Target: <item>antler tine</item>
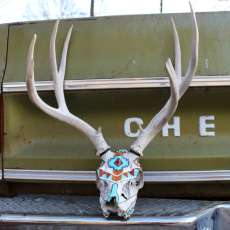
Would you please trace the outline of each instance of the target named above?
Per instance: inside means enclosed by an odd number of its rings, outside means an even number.
[[[142,156],[142,153],[145,148],[150,142],[159,132],[165,123],[167,123],[175,111],[179,100],[187,90],[194,75],[198,64],[198,51],[199,35],[197,23],[195,14],[190,3],[191,10],[193,23],[193,30],[191,50],[191,54],[185,77],[181,77],[181,52],[179,38],[175,24],[172,18],[172,22],[174,35],[175,51],[175,71],[173,67],[170,58],[166,63],[166,67],[170,77],[171,94],[170,98],[167,102],[163,108],[150,122],[144,130],[142,130],[139,136],[131,146],[131,150],[138,153]],[[174,87],[178,87],[178,97],[176,97],[177,89]]]
[[[175,53],[175,70],[176,76],[178,80],[178,83],[182,82],[181,81],[181,50],[179,38],[175,23],[173,17],[171,20],[173,28],[174,39]]]
[[[66,59],[70,37],[71,36],[72,26],[70,28],[65,41],[63,50],[62,55],[59,71],[57,67],[55,43],[58,26],[58,20],[55,24],[51,37],[50,44],[50,59],[52,74],[54,82],[55,95],[58,103],[58,108],[54,108],[45,103],[39,96],[36,89],[34,79],[34,49],[36,41],[36,33],[32,40],[28,51],[27,64],[27,70],[26,74],[27,82],[27,87],[29,96],[32,102],[43,111],[49,115],[72,126],[76,128],[85,134],[91,141],[97,149],[97,155],[110,148],[105,141],[100,128],[97,130],[81,119],[69,112],[65,100],[63,87],[66,64]]]
[[[172,22],[174,35],[175,49],[175,71],[178,79],[180,79],[181,83],[179,88],[180,98],[181,98],[186,91],[190,84],[195,73],[198,63],[198,53],[199,33],[195,14],[192,7],[191,2],[189,2],[190,7],[192,15],[192,31],[193,31],[192,35],[191,54],[186,72],[185,77],[181,78],[181,52],[179,38],[175,23],[172,17]]]
[[[27,83],[28,94],[31,100],[32,101],[42,110],[51,116],[57,111],[55,110],[57,109],[53,108],[42,101],[37,92],[34,81],[34,49],[37,37],[37,36],[38,35],[34,34],[33,38],[29,47],[27,61],[27,74],[26,72],[27,79],[26,83]]]
[[[68,111],[67,106],[65,101],[64,90],[63,91],[64,83],[64,79],[66,64],[66,60],[68,49],[68,47],[72,31],[73,25],[70,28],[67,34],[64,45],[62,53],[61,61],[60,66],[58,71],[56,56],[56,43],[55,45],[56,38],[59,22],[59,20],[57,20],[54,26],[52,34],[50,40],[50,61],[53,79],[54,83],[55,93],[57,100],[58,105],[60,109]]]
[[[192,15],[192,22],[193,20],[192,27],[192,36],[191,51],[191,55],[189,61],[189,62],[185,76],[186,77],[184,77],[179,90],[180,94],[180,97],[182,97],[186,91],[189,86],[196,71],[198,63],[198,54],[199,34],[197,22],[194,10],[193,9],[191,2],[189,2],[190,7]]]

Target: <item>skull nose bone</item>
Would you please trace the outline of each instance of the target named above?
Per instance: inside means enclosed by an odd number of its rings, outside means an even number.
[[[106,201],[106,205],[109,206],[115,206],[116,204],[116,199],[117,198],[113,197],[109,200],[111,201]]]
[[[109,205],[114,205],[119,202],[119,197],[117,192],[118,188],[118,185],[115,183],[114,183],[111,188],[110,192],[109,192],[107,201],[105,202]]]

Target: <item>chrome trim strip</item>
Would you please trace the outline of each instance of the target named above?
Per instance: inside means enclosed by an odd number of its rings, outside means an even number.
[[[108,89],[118,89],[141,88],[167,87],[169,86],[168,77],[150,77],[148,78],[127,78],[105,79],[98,79],[76,80],[66,80],[64,85],[65,90],[85,90]],[[230,76],[197,76],[192,80],[191,87],[217,86],[230,86]],[[3,84],[3,92],[7,93],[14,92],[26,92],[26,86],[25,82],[9,82]],[[37,81],[36,86],[39,91],[47,91],[53,89],[53,85],[52,81]]]
[[[92,182],[96,180],[95,173],[94,171],[76,171],[42,170],[30,170],[8,169],[4,169],[4,179],[11,180],[33,180],[68,181],[87,181]],[[144,174],[145,182],[189,182],[210,181],[230,181],[230,170],[211,170],[209,171],[145,171]]]
[[[106,220],[105,218],[101,217],[97,217],[91,216],[93,217],[75,216],[59,216],[31,215],[9,214],[3,214],[1,215],[0,216],[0,222],[3,223],[22,223],[45,224],[67,224],[100,225],[132,225],[136,224],[141,225],[158,224],[162,224],[169,225],[176,224],[191,225],[197,218],[196,216],[178,217],[172,217],[174,216],[166,217],[133,217],[126,221],[122,220]]]
[[[4,179],[8,179],[29,180],[44,180],[65,181],[95,181],[96,179],[95,172],[93,171],[78,171],[50,170],[30,170],[10,169],[4,169]]]

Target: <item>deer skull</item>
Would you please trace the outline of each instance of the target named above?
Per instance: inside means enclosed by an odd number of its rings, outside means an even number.
[[[52,107],[45,103],[39,96],[36,89],[34,79],[34,48],[36,40],[36,34],[34,35],[28,51],[27,66],[27,74],[26,72],[28,94],[32,102],[44,112],[53,117],[74,127],[85,134],[94,145],[98,155],[101,159],[101,164],[97,172],[97,186],[100,191],[100,201],[104,216],[108,217],[112,213],[124,218],[128,218],[133,213],[139,189],[143,187],[143,174],[139,162],[139,158],[143,155],[143,151],[155,136],[159,133],[163,126],[172,116],[176,110],[179,100],[187,90],[194,75],[197,67],[198,59],[198,31],[195,14],[191,8],[193,27],[193,31],[191,51],[191,55],[185,76],[181,77],[181,53],[179,39],[173,19],[172,22],[174,35],[175,49],[175,69],[169,58],[165,64],[169,75],[171,93],[170,97],[162,109],[152,119],[146,127],[142,129],[139,136],[131,146],[129,150],[120,149],[112,151],[104,138],[100,128],[97,130],[80,118],[72,114],[67,107],[64,95],[64,77],[65,73],[67,52],[72,30],[71,26],[66,37],[59,68],[58,69],[56,58],[56,51],[55,44],[58,27],[58,20],[55,24],[50,41],[50,62],[54,84],[54,88],[58,106],[57,108]]]
[[[139,163],[139,157],[135,154],[131,153],[125,149],[119,149],[115,151],[109,150],[101,156],[101,164],[97,172],[97,186],[100,191],[100,201],[104,216],[108,217],[111,214],[115,213],[119,216],[123,217],[126,219],[133,213],[135,204],[137,198],[138,190],[143,187],[143,175],[142,170]]]

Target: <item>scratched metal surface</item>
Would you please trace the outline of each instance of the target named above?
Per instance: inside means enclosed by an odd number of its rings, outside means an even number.
[[[102,217],[98,201],[98,197],[87,197],[60,195],[31,195],[27,194],[8,198],[8,197],[0,198],[0,229],[24,230],[31,229],[41,230],[46,229],[50,230],[57,229],[62,229],[67,230],[78,229],[82,230],[101,229],[129,229],[135,230],[140,228],[146,230],[151,229],[162,230],[166,229],[189,230],[229,230],[230,222],[230,201],[215,201],[193,200],[165,199],[139,198],[134,215],[127,221],[113,219],[108,221]],[[36,216],[38,221],[33,221],[33,216]],[[64,222],[62,219],[67,218]]]
[[[57,195],[30,195],[26,194],[24,195],[20,195],[13,197],[4,197],[0,198],[0,214],[27,214],[50,215],[73,215],[82,216],[86,215],[91,216],[100,216],[102,215],[99,204],[99,197],[89,196],[85,197],[81,196]],[[195,212],[200,212],[204,210],[212,207],[215,205],[226,203],[219,201],[188,200],[176,199],[160,199],[144,198],[140,198],[137,202],[134,215],[137,216],[174,216],[189,215]]]

